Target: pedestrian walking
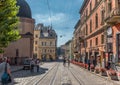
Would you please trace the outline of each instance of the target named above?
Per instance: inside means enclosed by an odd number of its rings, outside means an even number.
[[[88,63],[88,69],[90,72],[90,67],[91,63],[89,58]]]
[[[7,63],[7,57],[3,57],[2,62],[1,64],[0,62],[0,85],[13,85],[13,82],[11,72],[9,63]]]
[[[39,72],[39,68],[40,60],[38,59],[36,60],[37,72]]]
[[[68,57],[68,68],[70,65],[70,59]]]
[[[63,55],[63,65],[66,66],[66,59]]]
[[[30,71],[33,72],[34,72],[34,68],[35,62],[33,58],[30,63]]]

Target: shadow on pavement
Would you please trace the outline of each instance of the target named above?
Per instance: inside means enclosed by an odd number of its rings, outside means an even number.
[[[30,72],[30,70],[23,70],[12,73],[14,80],[16,78],[20,78],[33,76],[40,75],[46,73],[46,71],[49,69],[47,68],[40,67],[39,70],[39,72],[35,71],[36,72]]]

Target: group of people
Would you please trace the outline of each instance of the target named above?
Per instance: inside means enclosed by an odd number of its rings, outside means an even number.
[[[66,61],[68,64],[68,68],[70,65],[70,59],[66,57],[63,57],[63,65],[66,66]]]
[[[39,66],[40,60],[38,59],[32,59],[30,63],[30,71],[33,72],[34,72],[35,66],[37,68],[37,72],[39,72]]]

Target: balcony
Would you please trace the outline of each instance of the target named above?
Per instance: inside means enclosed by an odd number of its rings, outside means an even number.
[[[120,9],[118,8],[113,8],[111,12],[109,13],[107,13],[105,20],[106,23],[109,24],[113,24],[120,23]]]

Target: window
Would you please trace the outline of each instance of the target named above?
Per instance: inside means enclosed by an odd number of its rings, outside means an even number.
[[[35,37],[38,38],[38,35],[36,33]]]
[[[90,14],[92,10],[92,4],[90,2]]]
[[[97,5],[98,1],[96,0],[95,1],[95,7]]]
[[[109,1],[108,6],[108,13],[110,13],[112,9],[112,5],[111,1]]]
[[[95,17],[96,25],[96,29],[98,26],[98,16],[97,12]]]
[[[19,55],[19,49],[16,49],[16,57],[20,56]]]
[[[104,44],[104,35],[101,35],[101,44]]]
[[[47,43],[47,42],[44,43],[46,47]]]
[[[88,35],[88,25],[86,23],[86,35]]]
[[[50,41],[50,46],[52,46],[52,41]]]
[[[88,45],[87,40],[85,43],[85,46],[87,49]]]
[[[35,47],[35,51],[37,51],[37,47]]]
[[[92,40],[90,40],[90,47],[92,47]]]
[[[88,9],[86,9],[86,18],[88,15]]]
[[[54,50],[53,51],[54,53]]]
[[[44,43],[42,41],[42,46],[44,46]]]
[[[36,46],[37,45],[37,41],[35,41]]]
[[[105,11],[103,9],[101,12],[101,24],[105,23],[104,22],[105,15]]]
[[[98,38],[96,38],[96,39],[95,42],[96,40],[96,45],[98,45]]]
[[[92,20],[90,20],[90,34],[92,31]]]
[[[85,27],[83,30],[83,35],[87,34],[85,32]]]
[[[44,51],[46,54],[46,49]]]

